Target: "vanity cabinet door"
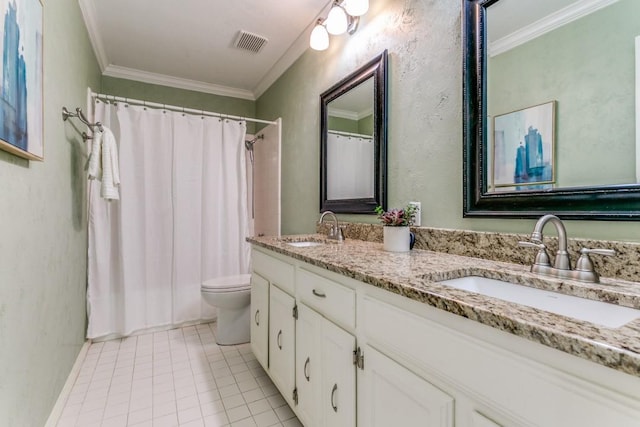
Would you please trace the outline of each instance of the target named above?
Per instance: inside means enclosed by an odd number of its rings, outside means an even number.
[[[298,304],[298,318],[296,326],[296,386],[298,394],[297,415],[305,427],[322,426],[321,410],[322,384],[322,329],[323,317],[315,311],[302,304]]]
[[[269,298],[270,303],[269,312],[269,371],[273,381],[289,404],[293,407],[293,401],[295,358],[295,320],[293,316],[293,309],[295,305],[295,299],[275,286],[271,284]]]
[[[337,426],[346,427],[355,426],[356,382],[355,367],[353,363],[353,352],[355,345],[355,337],[325,318],[321,314],[301,303],[297,306],[299,316],[296,327],[296,385],[298,393],[297,415],[305,427],[320,426],[332,427]]]
[[[265,370],[268,369],[268,335],[269,331],[268,327],[269,315],[269,282],[256,273],[253,273],[251,279],[251,348],[256,358]]]
[[[321,403],[323,416],[323,425],[329,427],[339,426],[344,427],[356,426],[356,368],[353,362],[353,352],[355,348],[355,337],[328,320],[323,319],[322,326],[322,378],[323,382]],[[387,426],[401,425],[403,424],[387,424]]]
[[[487,418],[481,414],[476,411],[474,411],[471,415],[472,427],[503,427],[488,418]]]
[[[454,423],[454,399],[425,380],[386,356],[369,346],[365,346],[364,357],[364,370],[358,371],[358,391],[359,395],[358,408],[358,415],[359,425],[369,427],[385,427],[392,426],[413,427],[452,427]]]

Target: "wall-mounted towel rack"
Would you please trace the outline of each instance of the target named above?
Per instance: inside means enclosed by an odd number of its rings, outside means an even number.
[[[62,117],[63,121],[67,121],[71,117],[75,117],[79,119],[83,123],[89,127],[92,131],[96,128],[101,132],[103,132],[103,127],[100,122],[92,123],[87,119],[83,112],[81,108],[77,107],[75,113],[70,112],[67,108],[63,106],[62,109]],[[84,141],[91,139],[94,137],[88,135],[86,132],[82,132],[82,137]]]

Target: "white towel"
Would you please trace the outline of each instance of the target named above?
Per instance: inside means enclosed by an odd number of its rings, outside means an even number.
[[[92,180],[98,178],[96,179],[100,179],[100,160],[102,137],[102,132],[96,131],[93,136],[91,147],[91,151],[89,160],[88,173],[88,179]]]
[[[102,145],[102,175],[101,196],[108,201],[119,199],[119,194],[118,187],[120,183],[117,147],[114,135],[107,127],[103,126]]]

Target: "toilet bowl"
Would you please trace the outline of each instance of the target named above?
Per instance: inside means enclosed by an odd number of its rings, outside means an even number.
[[[232,345],[250,342],[250,296],[251,292],[250,279],[250,273],[241,275],[229,276],[212,279],[201,284],[201,293],[204,300],[210,305],[217,308],[216,342],[220,345]]]

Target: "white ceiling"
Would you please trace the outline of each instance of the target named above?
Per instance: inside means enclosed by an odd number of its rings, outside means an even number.
[[[543,19],[552,14],[574,3],[584,3],[584,0],[537,0],[533,1],[509,0],[502,0],[491,5],[488,9],[488,38],[489,42],[493,42],[509,35],[533,23]]]
[[[560,27],[615,3],[620,0],[502,0],[487,7],[487,36],[489,43],[489,55],[493,56],[509,50]]]
[[[104,75],[248,99],[257,99],[308,47],[308,37],[317,17],[326,15],[331,0],[178,0],[79,0],[94,50]],[[269,40],[258,53],[237,49],[233,45],[240,29],[265,37]]]

